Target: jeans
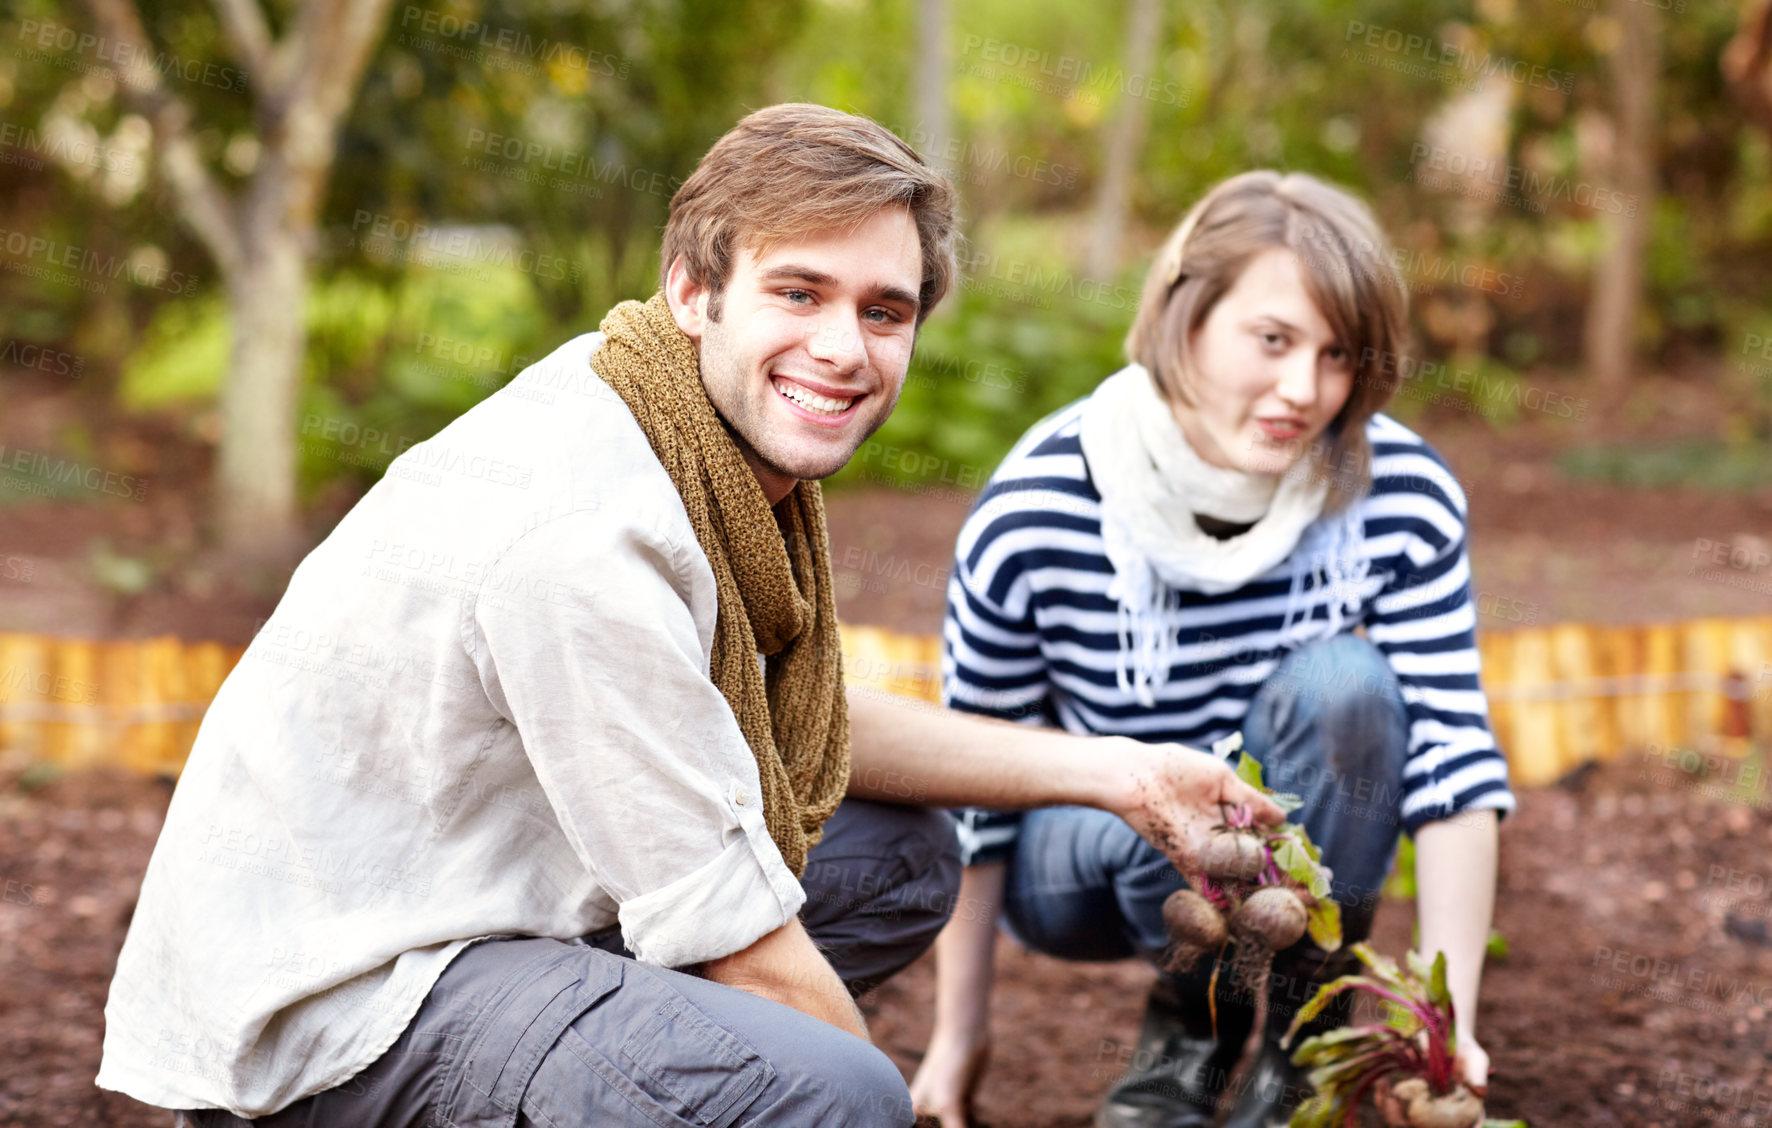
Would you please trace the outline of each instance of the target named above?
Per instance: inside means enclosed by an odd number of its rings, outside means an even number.
[[[1344,634],[1305,645],[1286,656],[1254,695],[1243,725],[1244,746],[1262,765],[1266,785],[1301,795],[1305,804],[1289,817],[1303,824],[1333,872],[1332,897],[1343,907],[1344,933],[1350,941],[1365,937],[1399,837],[1403,768],[1408,746],[1408,725],[1396,677],[1374,645],[1357,635]],[[1116,815],[1093,808],[1055,807],[1027,812],[1008,865],[1003,928],[1027,948],[1063,959],[1100,961],[1139,956],[1153,960],[1168,941],[1160,910],[1167,897],[1187,884],[1167,858]]]

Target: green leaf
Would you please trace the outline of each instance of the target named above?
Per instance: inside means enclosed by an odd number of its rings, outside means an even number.
[[[1288,1123],[1288,1128],[1333,1128],[1337,1110],[1332,1102],[1319,1095],[1313,1095],[1300,1105],[1293,1113]]]
[[[1451,998],[1447,981],[1446,960],[1444,951],[1436,952],[1429,981],[1429,1000],[1437,1006],[1450,1008]]]
[[[1239,779],[1257,789],[1265,792],[1261,767],[1258,761],[1251,755],[1244,753],[1239,760],[1236,769],[1236,774]]]
[[[1482,1128],[1531,1128],[1525,1119],[1506,1120],[1486,1118],[1483,1122]]]
[[[1282,1042],[1282,1046],[1289,1044],[1291,1037],[1322,1010],[1335,995],[1347,990],[1370,985],[1370,981],[1359,975],[1349,975],[1340,977],[1323,985],[1318,991],[1298,1012],[1285,1038]]]
[[[1491,929],[1486,942],[1485,951],[1487,958],[1499,961],[1507,959],[1509,952],[1509,944],[1503,933],[1497,929]]]
[[[1431,980],[1432,973],[1431,966],[1427,961],[1417,950],[1411,949],[1405,953],[1405,963],[1409,976],[1424,984]]]
[[[1338,950],[1342,943],[1342,931],[1340,907],[1334,900],[1324,897],[1315,901],[1307,911],[1307,929],[1311,939],[1326,951],[1332,952]]]

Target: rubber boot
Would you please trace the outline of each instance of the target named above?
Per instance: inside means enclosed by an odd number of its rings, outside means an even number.
[[[1094,1118],[1095,1128],[1210,1128],[1218,1112],[1221,1097],[1254,1024],[1254,1010],[1248,997],[1235,989],[1228,973],[1219,976],[1216,1032],[1207,1000],[1212,960],[1202,960],[1202,966],[1181,977],[1161,973],[1150,993],[1139,1037],[1129,1068],[1108,1093]]]

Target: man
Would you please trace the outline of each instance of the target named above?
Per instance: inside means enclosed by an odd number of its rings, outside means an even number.
[[[1269,821],[1280,812],[1209,756],[1184,748],[1095,741],[844,692],[819,487],[889,415],[902,386],[917,328],[954,278],[952,189],[877,124],[821,107],[786,104],[752,114],[718,142],[674,198],[663,245],[660,295],[627,303],[399,461],[293,575],[287,594],[211,707],[171,806],[113,982],[100,1084],[173,1109],[194,1125],[509,1125],[910,1123],[907,1087],[872,1044],[851,998],[916,958],[949,914],[957,875],[952,830],[942,814],[881,803],[910,777],[935,805],[1083,803],[1116,811],[1185,865],[1220,801],[1248,801]]]

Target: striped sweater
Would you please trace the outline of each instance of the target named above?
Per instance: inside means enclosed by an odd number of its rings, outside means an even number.
[[[1214,597],[1184,590],[1167,619],[1178,640],[1167,683],[1157,689],[1156,708],[1145,708],[1116,683],[1116,607],[1105,594],[1112,574],[1100,531],[1100,500],[1080,448],[1081,399],[1045,418],[1021,439],[989,481],[961,530],[949,586],[943,637],[942,697],[952,709],[1089,733],[1204,747],[1239,728],[1253,695],[1287,652],[1309,638],[1310,625],[1281,636],[1295,562],[1290,558],[1238,590]],[[1360,610],[1344,619],[1344,631],[1361,625],[1399,679],[1409,722],[1409,753],[1398,803],[1407,830],[1470,809],[1513,810],[1505,762],[1491,735],[1475,643],[1463,491],[1438,454],[1413,432],[1382,414],[1367,425],[1373,452],[1372,491],[1356,503],[1368,573],[1353,596]],[[1007,856],[1018,832],[1018,814],[965,808],[957,813],[963,856],[969,865]],[[1301,611],[1323,633],[1331,593],[1310,576],[1304,584]]]

